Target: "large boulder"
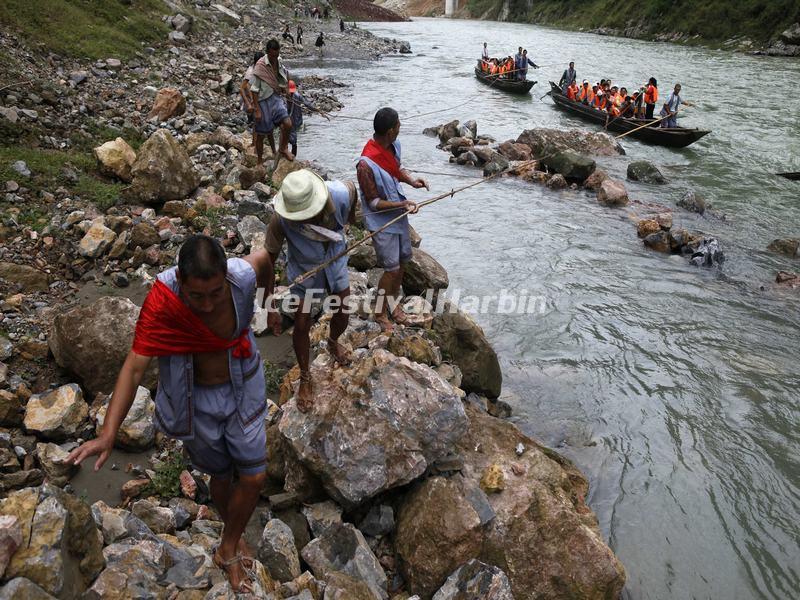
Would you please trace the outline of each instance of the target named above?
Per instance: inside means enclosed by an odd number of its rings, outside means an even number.
[[[643,160],[631,162],[627,168],[627,179],[647,183],[661,184],[666,183],[666,179],[657,167],[649,161]]]
[[[30,397],[25,408],[24,425],[27,431],[47,439],[62,440],[74,437],[83,427],[86,422],[89,411],[80,387],[76,384],[68,384],[48,393],[34,395]]]
[[[132,147],[121,137],[117,137],[115,140],[109,141],[93,149],[94,154],[97,159],[101,171],[110,176],[116,177],[125,182],[131,182],[131,170],[136,158],[136,154]]]
[[[281,185],[285,177],[290,173],[303,169],[308,169],[312,167],[308,161],[297,160],[289,161],[285,159],[281,159],[276,167],[271,174],[270,178],[275,188],[279,188]]]
[[[93,223],[79,243],[78,250],[82,256],[92,259],[101,257],[117,238],[117,234],[103,223],[100,218]]]
[[[457,365],[463,374],[461,389],[469,392],[473,392],[495,398],[500,395],[502,383],[502,375],[497,355],[479,325],[468,315],[460,310],[449,301],[445,301],[441,314],[435,314],[432,326],[444,359]]]
[[[162,88],[156,95],[152,109],[148,115],[148,119],[155,117],[160,121],[165,121],[173,117],[184,114],[186,110],[186,100],[179,90],[172,88]]]
[[[595,171],[596,167],[595,161],[585,156],[569,150],[565,150],[544,158],[541,163],[552,171],[563,176],[567,181],[578,182],[582,183]]]
[[[431,368],[399,358],[384,350],[377,349],[370,355],[359,349],[352,367],[332,370],[317,360],[311,368],[316,393],[313,409],[307,413],[300,413],[293,400],[284,405],[279,428],[294,458],[320,479],[328,493],[345,507],[352,507],[386,490],[409,483],[421,476],[430,464],[447,454],[465,425],[464,409],[455,389]]]
[[[264,565],[275,580],[286,582],[293,580],[301,575],[301,570],[298,553],[295,544],[294,536],[290,527],[279,519],[271,519],[266,525],[262,533],[261,541],[258,551],[258,558]]]
[[[433,596],[433,600],[514,600],[509,580],[505,573],[498,568],[473,559],[455,571],[446,581],[440,590]]]
[[[448,123],[438,126],[438,133],[439,139],[442,144],[446,144],[448,140],[455,137],[459,137],[460,133],[459,124],[459,120],[455,120]]]
[[[5,574],[5,578],[26,577],[56,598],[79,598],[105,565],[102,549],[103,538],[96,526],[88,507],[82,500],[54,486],[46,484],[36,488],[26,488],[12,493],[0,502],[0,514],[16,516],[22,526],[23,538],[21,546],[12,557]]]
[[[41,587],[24,577],[17,577],[0,587],[0,600],[53,600],[55,597],[45,591]]]
[[[111,394],[118,374],[130,350],[140,309],[128,299],[108,296],[100,298],[90,305],[77,307],[55,317],[48,342],[57,364],[79,377],[87,391],[94,395],[99,392]],[[154,390],[157,382],[157,361],[153,360],[142,382],[143,387]]]
[[[520,144],[510,140],[500,144],[497,151],[510,161],[526,161],[530,160],[532,155],[530,146],[524,144]]]
[[[580,154],[610,156],[626,154],[623,148],[611,135],[606,133],[585,131],[576,129],[562,130],[543,128],[536,128],[523,131],[517,139],[517,143],[525,144],[531,148],[534,157],[539,157],[554,152],[565,150],[571,150]]]
[[[597,192],[597,198],[599,203],[610,207],[626,206],[629,201],[628,194],[624,184],[620,181],[611,179],[605,179]]]
[[[496,517],[489,523],[479,559],[503,570],[508,575],[516,600],[529,600],[547,598],[618,598],[625,582],[625,573],[622,565],[603,541],[595,515],[585,503],[588,481],[571,462],[524,435],[512,423],[492,417],[476,406],[468,403],[466,409],[470,424],[456,449],[464,460],[463,475],[477,484],[489,468],[500,468],[505,475],[506,483],[503,492],[490,494],[488,498]]]
[[[426,297],[426,290],[432,290],[430,298],[436,298],[439,292],[447,288],[449,284],[448,274],[442,265],[426,252],[417,248],[412,248],[412,259],[405,264],[402,285],[406,294]]]
[[[140,148],[138,157],[132,168],[132,184],[128,192],[130,198],[147,204],[153,204],[170,200],[178,200],[186,198],[198,187],[200,179],[187,153],[166,129],[157,129]]]
[[[434,477],[423,482],[404,499],[399,511],[395,537],[395,547],[401,562],[400,567],[411,591],[429,599],[456,568],[466,562],[479,556],[488,525],[495,516],[487,497],[476,483],[458,474],[450,478]]]
[[[138,452],[147,450],[155,444],[155,428],[153,419],[155,412],[155,404],[148,389],[139,385],[132,404],[116,435],[115,446],[129,451]],[[104,403],[98,410],[96,416],[96,435],[101,436],[109,403]]]
[[[341,572],[367,584],[375,597],[383,600],[388,599],[386,574],[361,533],[350,523],[332,526],[320,537],[313,540],[302,549],[303,560],[308,564],[317,579],[325,579],[329,573]]]

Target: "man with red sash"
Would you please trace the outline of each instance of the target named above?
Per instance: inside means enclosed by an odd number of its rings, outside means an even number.
[[[228,259],[219,242],[207,236],[194,235],[185,242],[179,252],[178,265],[160,274],[144,302],[138,320],[132,347],[118,376],[100,437],[83,444],[69,455],[67,460],[77,465],[90,456],[99,455],[94,466],[95,472],[102,467],[112,450],[117,433],[131,406],[136,392],[153,357],[159,357],[159,380],[155,403],[155,425],[166,435],[181,440],[194,468],[210,475],[210,495],[224,522],[221,542],[213,557],[215,564],[226,571],[233,589],[239,592],[253,591],[245,570],[252,556],[242,539],[242,534],[256,505],[266,477],[266,440],[265,427],[266,393],[262,362],[250,326],[257,287],[272,288],[273,269],[269,255],[263,250],[245,257]],[[232,477],[234,469],[238,474],[238,481],[234,486]]]
[[[362,202],[362,211],[367,229],[375,234],[371,240],[377,256],[378,265],[385,270],[378,284],[378,299],[376,307],[375,319],[384,331],[390,332],[394,329],[389,317],[389,300],[394,301],[398,296],[403,277],[404,265],[412,256],[408,217],[403,215],[407,211],[413,214],[418,210],[416,204],[406,199],[398,187],[401,182],[418,189],[423,187],[429,189],[427,184],[422,178],[415,178],[401,168],[401,148],[397,140],[400,128],[399,114],[393,109],[386,106],[378,111],[373,120],[374,134],[364,147],[357,166],[357,173]],[[407,318],[398,304],[391,314],[396,323],[404,324]]]

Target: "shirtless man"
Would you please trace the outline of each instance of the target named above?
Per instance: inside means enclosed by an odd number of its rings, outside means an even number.
[[[133,345],[118,376],[101,435],[71,452],[67,460],[77,465],[91,456],[99,455],[93,468],[98,471],[108,459],[118,431],[130,408],[136,391],[153,357],[157,355],[159,363],[159,382],[156,396],[155,424],[164,434],[182,441],[194,468],[210,475],[210,494],[225,524],[221,541],[213,557],[215,564],[226,571],[233,589],[242,593],[253,589],[244,568],[253,557],[241,536],[256,505],[266,477],[266,438],[265,427],[266,393],[262,362],[250,326],[257,287],[272,288],[273,265],[266,250],[244,257],[227,259],[224,250],[214,238],[194,234],[180,248],[178,266],[161,273],[144,302],[137,324]],[[238,473],[238,482],[234,485],[232,478],[234,468]]]

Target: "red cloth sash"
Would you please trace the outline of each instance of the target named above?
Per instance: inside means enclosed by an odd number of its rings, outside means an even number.
[[[399,180],[401,176],[400,166],[396,156],[391,150],[384,148],[373,139],[370,139],[364,147],[361,155],[371,160],[384,170],[394,177],[395,179]]]
[[[252,353],[248,328],[244,329],[239,337],[233,340],[226,340],[218,336],[165,284],[161,280],[157,280],[145,299],[137,321],[132,349],[135,353],[146,356],[161,356],[222,351],[233,347],[232,356],[236,358],[248,358]]]

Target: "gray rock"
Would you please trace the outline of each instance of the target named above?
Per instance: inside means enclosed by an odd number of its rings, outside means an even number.
[[[796,46],[800,45],[800,23],[796,23],[780,34],[781,39],[785,44],[790,45]]]
[[[583,182],[593,173],[596,167],[595,161],[585,156],[569,150],[565,150],[544,158],[541,163],[552,171],[563,176],[567,181],[578,182]]]
[[[489,565],[473,559],[457,569],[446,581],[444,585],[435,593],[432,600],[514,600],[509,580],[505,573],[495,566]]]
[[[132,185],[127,193],[131,199],[149,204],[172,200],[183,200],[199,186],[199,177],[186,151],[166,129],[157,129],[141,147],[132,168]]]
[[[678,206],[692,212],[703,214],[707,209],[711,207],[702,196],[699,195],[692,191],[687,191],[677,203]]]
[[[302,557],[309,566],[317,579],[324,579],[328,573],[339,571],[366,583],[374,594],[381,599],[388,599],[386,574],[361,533],[352,524],[342,524],[330,528],[322,536],[311,541],[302,551]]]
[[[308,505],[303,507],[302,512],[306,519],[314,537],[319,537],[328,529],[334,525],[342,524],[342,508],[331,500],[322,502]]]
[[[156,534],[174,534],[176,526],[175,516],[169,508],[159,506],[147,499],[134,502],[131,513],[140,519]]]
[[[368,536],[375,537],[385,536],[393,531],[395,526],[394,516],[394,512],[391,506],[385,505],[374,505],[363,519],[359,525],[359,530]]]
[[[8,262],[0,262],[0,277],[11,283],[20,285],[23,292],[46,291],[49,286],[49,279],[47,273],[33,267],[27,265]]]
[[[608,156],[621,155],[625,154],[624,149],[610,134],[573,129],[567,130],[561,130],[542,128],[536,128],[523,131],[517,139],[517,143],[527,144],[531,149],[534,157],[540,157],[546,154],[563,150],[570,150],[579,154]]]
[[[671,249],[670,234],[666,231],[661,231],[652,233],[643,238],[643,242],[646,247],[659,252],[670,253]]]
[[[445,268],[426,252],[417,248],[412,248],[412,259],[405,264],[402,283],[403,289],[406,294],[426,297],[427,290],[432,290],[432,297],[436,298],[441,290],[445,290],[449,285],[449,278]]]
[[[99,392],[110,394],[113,390],[117,375],[127,356],[131,346],[139,309],[134,303],[125,298],[106,296],[87,306],[79,306],[57,316],[54,320],[48,343],[57,363],[80,378],[87,391],[92,394]],[[141,385],[154,390],[157,379],[157,361],[153,361]]]
[[[187,42],[186,36],[183,32],[179,31],[171,31],[168,36],[170,42],[175,45],[185,45]]]
[[[118,431],[115,441],[115,446],[122,449],[135,452],[145,451],[155,444],[155,427],[154,423],[155,409],[155,404],[148,389],[139,385],[135,394],[133,402],[125,418]],[[108,402],[104,403],[97,411],[96,418],[96,432],[99,437],[102,432],[110,398]]]
[[[260,545],[258,551],[258,558],[264,565],[272,577],[282,582],[288,582],[300,576],[301,572],[299,558],[292,531],[284,522],[278,519],[271,519],[266,525],[262,533]]]
[[[89,72],[82,70],[70,73],[69,77],[71,85],[76,86],[84,82],[89,76]]]
[[[126,522],[131,513],[127,510],[119,508],[115,508],[109,507],[104,501],[97,501],[91,507],[92,516],[98,527],[102,532],[105,545],[109,545],[129,536],[128,531],[126,526]]]
[[[18,120],[18,112],[16,108],[12,107],[0,107],[0,116],[4,117],[7,120],[12,123],[16,123]]]
[[[658,168],[652,163],[643,159],[642,161],[635,161],[629,164],[627,168],[627,179],[647,183],[661,184],[666,183],[666,180]]]
[[[175,30],[185,34],[191,30],[192,26],[192,17],[187,17],[181,14],[177,14],[170,19],[170,24]]]
[[[15,172],[24,177],[28,178],[32,176],[32,174],[25,161],[19,160],[12,163],[11,167]]]
[[[398,51],[402,54],[411,54],[412,50],[411,51],[411,46],[409,42],[404,41],[400,43]]]
[[[240,237],[243,243],[252,250],[263,248],[266,241],[267,225],[260,219],[253,215],[246,215],[238,224],[237,229]]]
[[[70,452],[53,443],[38,443],[36,447],[36,455],[49,483],[59,487],[64,487],[77,472],[80,467],[65,462]]]
[[[75,436],[85,425],[88,415],[88,405],[84,401],[81,389],[77,384],[69,384],[60,387],[48,393],[32,395],[25,408],[24,424],[27,431],[52,440],[64,440]]]
[[[117,234],[98,220],[89,229],[81,240],[79,244],[78,250],[81,255],[87,258],[98,258],[106,252],[116,239]]]
[[[443,312],[434,316],[432,327],[436,334],[443,358],[457,365],[462,373],[462,389],[467,392],[473,392],[495,398],[500,395],[502,383],[502,374],[496,353],[482,330],[473,319],[448,300],[443,305]]]
[[[308,414],[298,411],[293,400],[284,405],[279,430],[287,441],[290,454],[319,479],[331,497],[346,507],[353,506],[386,490],[409,483],[423,474],[427,466],[446,454],[465,423],[463,407],[455,389],[429,367],[399,358],[384,350],[376,349],[372,354],[357,357],[350,368],[331,370],[317,363],[311,366],[316,393],[314,408]],[[333,439],[339,440],[335,445],[327,442]]]
[[[25,577],[16,577],[8,582],[0,588],[0,600],[55,600],[55,598],[40,587]]]
[[[12,343],[4,336],[0,336],[0,360],[6,360],[10,358],[13,354],[14,347]]]

